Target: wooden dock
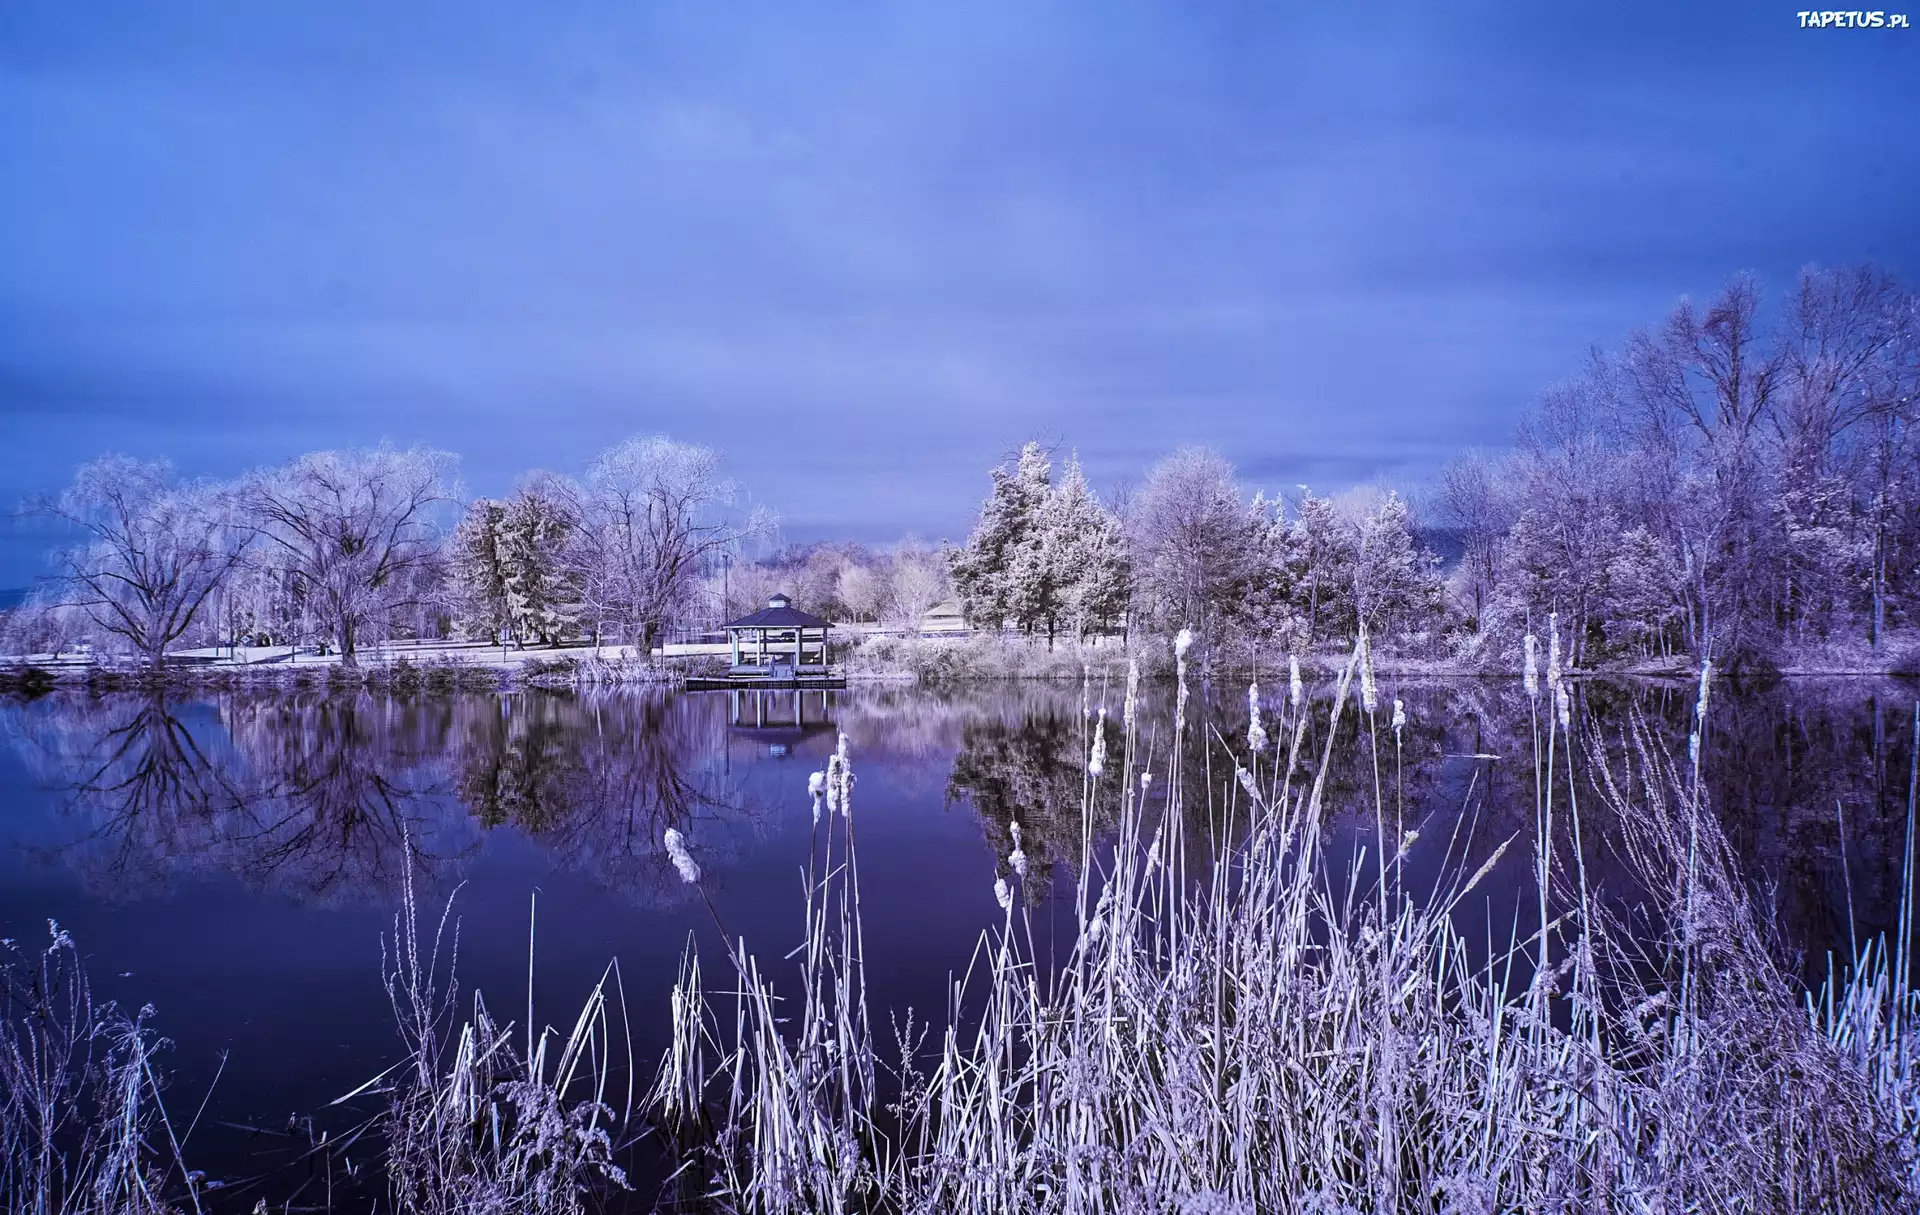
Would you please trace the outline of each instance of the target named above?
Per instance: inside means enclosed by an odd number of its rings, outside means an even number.
[[[716,676],[690,676],[684,684],[688,691],[745,690],[763,689],[770,690],[828,690],[843,689],[847,686],[845,676],[827,669],[823,671],[739,672]]]

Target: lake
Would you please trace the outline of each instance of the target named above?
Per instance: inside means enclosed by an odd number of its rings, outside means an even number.
[[[945,691],[885,686],[830,692],[419,695],[236,692],[175,699],[64,693],[0,706],[0,934],[36,947],[55,919],[86,955],[97,995],[156,1010],[175,1120],[198,1120],[187,1154],[245,1210],[259,1197],[313,1196],[296,1149],[351,1124],[355,1107],[328,1104],[376,1075],[401,1052],[382,978],[382,934],[391,931],[406,870],[434,913],[452,898],[462,990],[481,989],[502,1020],[525,1018],[531,932],[535,1020],[566,1026],[615,958],[643,1086],[667,1043],[668,991],[690,936],[700,937],[713,985],[721,930],[770,960],[796,945],[813,822],[807,783],[844,732],[852,757],[870,998],[878,1020],[909,1005],[944,1016],[952,976],[965,969],[981,932],[1001,922],[993,888],[1020,822],[1036,936],[1070,930],[1089,710],[1120,711],[1118,688],[997,684]],[[1895,927],[1905,838],[1914,690],[1896,684],[1794,679],[1763,689],[1717,688],[1704,753],[1711,799],[1795,966],[1822,975],[1827,952]],[[1384,686],[1410,718],[1397,750],[1383,720],[1375,740],[1391,830],[1418,830],[1405,867],[1415,890],[1511,837],[1518,840],[1462,914],[1469,939],[1529,931],[1534,790],[1532,711],[1518,681],[1451,680]],[[1696,691],[1690,684],[1584,683],[1576,696],[1584,738],[1612,753],[1631,720],[1648,720],[1670,753],[1684,756]],[[1328,781],[1334,866],[1373,846],[1373,750],[1340,745]],[[1228,785],[1248,726],[1244,684],[1203,689],[1197,718],[1219,736],[1184,756],[1186,779]],[[705,894],[680,881],[661,843],[668,826],[683,832],[706,875]],[[1583,840],[1603,891],[1614,868],[1603,819]],[[1141,710],[1164,733],[1171,697],[1155,692]],[[1194,840],[1229,824],[1191,824]]]

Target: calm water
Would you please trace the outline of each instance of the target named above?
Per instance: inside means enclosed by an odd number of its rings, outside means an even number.
[[[327,1118],[326,1105],[391,1063],[398,1047],[381,978],[380,934],[391,927],[405,866],[433,905],[455,897],[463,988],[481,987],[502,1016],[524,1016],[530,912],[535,923],[535,1018],[569,1025],[583,995],[617,957],[638,1056],[649,1070],[664,1045],[668,987],[690,933],[700,936],[710,965],[718,956],[713,914],[676,876],[659,843],[669,825],[690,838],[724,927],[767,960],[794,946],[812,816],[804,784],[844,730],[852,747],[870,981],[879,1007],[945,1008],[950,973],[965,967],[978,933],[1000,919],[991,888],[1017,818],[1036,866],[1031,899],[1072,883],[1087,725],[1080,688],[1020,687],[943,694],[901,689],[831,693],[418,696],[232,694],[182,700],[62,695],[0,706],[0,935],[38,943],[54,918],[80,942],[100,995],[157,1009],[176,1109],[207,1103],[190,1152],[214,1176],[250,1177],[284,1151],[290,1116]],[[1714,802],[1790,948],[1812,972],[1854,932],[1891,930],[1898,904],[1912,728],[1913,690],[1891,685],[1794,680],[1765,691],[1719,690],[1707,746]],[[1406,825],[1422,831],[1409,863],[1414,882],[1435,876],[1448,845],[1475,855],[1531,827],[1533,796],[1531,722],[1518,684],[1457,680],[1382,689],[1405,698],[1411,720],[1398,769],[1387,736],[1382,769],[1391,801],[1403,787]],[[1602,741],[1642,714],[1682,753],[1693,688],[1593,684],[1580,697]],[[1363,744],[1336,748],[1334,856],[1372,838],[1372,765]],[[1529,861],[1516,847],[1470,913],[1469,932],[1526,930]],[[1245,735],[1244,689],[1219,687],[1213,721],[1228,738]],[[1232,763],[1197,747],[1186,759],[1191,779],[1228,779]],[[1615,881],[1604,830],[1590,834],[1591,870]],[[1060,899],[1037,907],[1036,935],[1066,924]],[[272,1195],[296,1183],[281,1171],[264,1183]]]

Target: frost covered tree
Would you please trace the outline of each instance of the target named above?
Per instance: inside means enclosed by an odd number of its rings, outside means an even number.
[[[1442,472],[1437,506],[1441,523],[1453,530],[1462,547],[1460,570],[1466,609],[1477,628],[1482,628],[1487,607],[1501,588],[1505,537],[1514,520],[1515,510],[1501,470],[1479,452],[1470,452],[1449,463]]]
[[[921,630],[926,614],[950,594],[950,586],[937,556],[909,540],[895,556],[890,577],[889,602],[892,613],[901,625],[917,633]]]
[[[1437,620],[1441,614],[1442,596],[1437,557],[1417,545],[1408,504],[1391,490],[1362,519],[1353,553],[1352,573],[1354,610],[1376,636],[1387,637],[1415,632]]]
[[[241,559],[249,536],[236,520],[232,492],[205,484],[177,484],[170,464],[114,455],[83,464],[64,493],[38,504],[39,510],[70,527],[80,539],[57,554],[62,602],[82,610],[97,628],[124,641],[152,667],[164,663],[166,648],[184,636],[222,582]]]
[[[1290,530],[1290,560],[1293,568],[1292,591],[1295,613],[1302,617],[1308,642],[1349,637],[1358,629],[1351,592],[1358,537],[1330,499],[1316,496],[1302,485],[1297,517]]]
[[[849,619],[855,621],[869,621],[877,618],[888,600],[888,586],[871,566],[861,564],[848,564],[839,573],[836,587],[837,597],[846,610]]]
[[[1032,585],[1032,579],[1042,570],[1038,555],[1033,552],[1036,516],[1050,491],[1050,462],[1038,442],[1027,442],[1012,465],[1004,464],[991,470],[992,488],[965,547],[948,551],[949,575],[964,618],[974,627],[998,630],[1011,622],[1029,626],[1049,604],[1050,588]]]
[[[456,457],[440,450],[380,448],[310,453],[283,467],[252,476],[242,494],[249,523],[259,535],[263,554],[325,635],[333,639],[346,666],[356,665],[360,645],[372,631],[384,627],[395,609],[416,600],[421,590],[419,575],[436,561],[438,537],[437,514],[453,498]]]
[[[470,503],[452,537],[449,554],[449,581],[459,626],[468,637],[497,640],[508,624],[508,603],[505,565],[501,553],[501,525],[506,515],[506,506],[498,500],[482,498]]]
[[[1157,463],[1149,473],[1133,506],[1134,575],[1145,605],[1157,626],[1169,631],[1190,626],[1205,639],[1216,640],[1225,623],[1243,614],[1250,577],[1258,568],[1249,540],[1247,507],[1230,464],[1216,452],[1202,447],[1183,447]]]
[[[1673,652],[1685,579],[1676,557],[1646,527],[1636,527],[1622,534],[1606,569],[1601,627],[1611,648],[1648,657],[1668,657]]]
[[[1080,638],[1109,626],[1125,609],[1130,566],[1125,536],[1116,518],[1097,500],[1077,456],[1069,458],[1058,485],[1050,486],[1034,516],[1030,534],[1020,546],[1014,566],[1016,619],[1033,630],[1044,628],[1051,647],[1062,624]]]
[[[736,481],[724,475],[719,454],[710,448],[654,436],[631,438],[601,454],[590,467],[580,495],[581,585],[585,615],[596,625],[610,623],[645,654],[666,629],[694,607],[702,582],[724,555],[738,554],[743,545],[771,534],[776,520],[765,508],[743,505],[744,493]]]
[[[577,622],[581,599],[575,551],[578,541],[578,505],[571,488],[555,477],[537,477],[520,486],[507,500],[495,525],[506,622],[522,643],[531,638],[551,645]]]

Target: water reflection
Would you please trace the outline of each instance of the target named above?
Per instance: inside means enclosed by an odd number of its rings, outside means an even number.
[[[216,873],[308,903],[388,905],[399,888],[403,858],[433,891],[461,880],[489,830],[508,826],[534,841],[564,868],[642,904],[683,896],[659,844],[667,827],[714,821],[726,828],[704,832],[711,860],[722,868],[762,816],[760,804],[730,781],[718,746],[724,722],[712,701],[654,696],[582,698],[544,694],[412,699],[359,694],[300,697],[225,696],[177,705],[158,698],[51,698],[9,708],[5,719],[17,753],[58,805],[63,829],[29,847],[40,858],[69,866],[94,896],[123,899],[164,892],[180,882]]]
[[[641,906],[687,898],[659,844],[670,825],[698,840],[707,866],[723,877],[799,803],[800,782],[782,761],[823,753],[845,729],[862,764],[883,769],[899,797],[926,795],[975,814],[983,850],[1004,859],[1019,821],[1037,895],[1073,866],[1080,850],[1086,756],[1101,691],[1024,686],[939,695],[916,689],[698,694],[426,696],[228,694],[182,703],[147,697],[53,696],[0,709],[13,748],[58,806],[57,825],[20,845],[40,859],[71,870],[94,897],[132,900],[216,873],[311,904],[389,905],[404,862],[439,890],[463,878],[493,830],[507,828],[540,849],[554,867]],[[1788,941],[1818,954],[1858,933],[1890,931],[1897,910],[1912,722],[1912,695],[1894,684],[1793,680],[1765,690],[1722,690],[1705,739],[1710,798]],[[1390,809],[1390,830],[1422,833],[1408,865],[1432,867],[1468,833],[1483,847],[1531,831],[1538,707],[1514,681],[1445,681],[1382,689],[1407,703],[1408,727],[1398,736],[1349,712],[1328,752],[1325,687],[1307,708],[1299,775],[1309,781],[1324,754],[1332,830],[1368,842],[1376,780]],[[1672,753],[1684,753],[1695,693],[1690,685],[1588,684],[1577,689],[1582,738],[1625,765],[1624,730],[1637,715],[1652,723]],[[1245,693],[1225,686],[1200,693],[1193,742],[1180,757],[1188,789],[1221,788],[1244,755]],[[1143,699],[1141,749],[1164,775],[1168,746],[1151,725],[1171,717],[1163,690]],[[1613,859],[1605,826],[1586,834],[1589,869],[1607,882]],[[1283,750],[1295,720],[1279,700],[1268,705],[1268,728]],[[1095,835],[1117,810],[1117,781],[1105,781],[1095,804]],[[1111,767],[1119,769],[1118,703],[1109,703]],[[786,772],[755,783],[750,774],[771,763]]]

